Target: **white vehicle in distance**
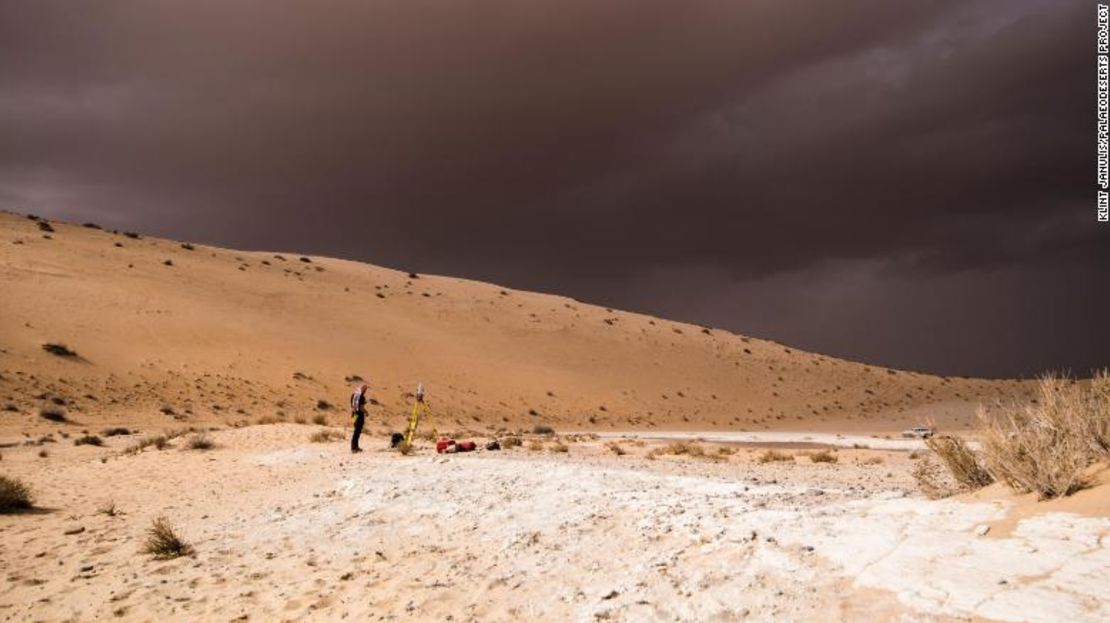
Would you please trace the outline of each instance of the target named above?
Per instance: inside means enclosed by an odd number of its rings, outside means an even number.
[[[932,437],[935,431],[931,427],[923,426],[919,426],[914,428],[906,430],[902,432],[902,437],[907,438],[913,438],[926,439]]]

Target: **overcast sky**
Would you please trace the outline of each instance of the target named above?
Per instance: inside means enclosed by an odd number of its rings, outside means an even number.
[[[0,5],[0,207],[214,244],[332,255],[416,271],[462,276],[705,324],[867,362],[949,374],[1005,376],[1110,365],[1110,227],[1094,222],[1094,5],[1080,0],[903,1],[879,0],[245,0],[135,1],[5,0]]]

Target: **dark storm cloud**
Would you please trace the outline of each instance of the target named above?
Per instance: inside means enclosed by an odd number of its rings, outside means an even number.
[[[4,205],[225,244],[318,252],[562,293],[752,332],[846,356],[943,371],[1000,374],[1108,364],[1110,299],[1094,288],[1110,258],[1091,206],[1092,24],[1088,3],[1076,1],[894,2],[887,0],[629,1],[125,2],[72,3],[35,0],[0,5],[0,200]],[[1058,318],[1093,320],[1059,331],[1042,330],[1054,316],[1028,298],[1051,290]],[[893,300],[937,302],[926,315]]]

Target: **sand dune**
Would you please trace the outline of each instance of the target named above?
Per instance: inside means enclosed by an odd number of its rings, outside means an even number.
[[[968,426],[976,404],[1028,393],[1028,383],[940,377],[844,361],[729,332],[592,306],[563,297],[518,291],[461,279],[407,273],[348,261],[283,253],[231,251],[53,222],[45,233],[34,219],[0,213],[0,398],[14,410],[0,417],[0,434],[40,428],[37,411],[43,402],[60,397],[73,418],[92,427],[118,422],[158,426],[340,416],[323,404],[343,405],[353,375],[369,379],[378,407],[371,426],[397,428],[408,403],[407,393],[423,381],[444,427],[529,429],[539,422],[563,429],[762,430],[894,430],[932,418],[950,429]],[[41,349],[46,343],[64,343],[80,357],[53,357]]]

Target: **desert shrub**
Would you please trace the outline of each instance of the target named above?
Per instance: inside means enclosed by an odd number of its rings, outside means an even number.
[[[1085,486],[1084,471],[1092,462],[1110,457],[1110,378],[1103,370],[1085,387],[1055,376],[1046,376],[1039,382],[1037,403],[1028,406],[1010,405],[1000,417],[990,417],[983,408],[979,409],[980,434],[986,471],[1018,492],[1036,492],[1041,499],[1067,495]]]
[[[926,455],[924,458],[916,462],[912,474],[918,486],[926,497],[930,499],[937,499],[950,496],[955,490],[955,485],[943,468]]]
[[[112,427],[102,431],[102,435],[106,437],[111,437],[115,436],[128,435],[132,434],[132,431],[124,427]]]
[[[506,449],[516,447],[520,447],[523,443],[520,437],[512,436],[508,436],[500,439],[500,443],[502,447]]]
[[[610,450],[614,454],[618,456],[622,456],[627,453],[616,441],[606,444],[606,448]]]
[[[178,536],[169,520],[164,517],[159,517],[153,520],[152,526],[148,530],[142,553],[148,554],[160,559],[170,559],[190,555],[194,552],[194,548]]]
[[[317,410],[326,411],[333,409],[332,404],[325,400],[321,399],[317,401],[316,408]]]
[[[560,453],[566,453],[569,451],[569,447],[564,443],[560,441],[556,441],[551,445],[550,450],[551,452]]]
[[[347,376],[343,379],[348,383],[359,383],[364,382],[364,378],[357,374],[352,374]]]
[[[323,426],[327,425],[327,420],[326,416],[322,414],[318,414],[313,417],[312,421],[314,424]]]
[[[310,435],[309,440],[314,443],[327,443],[339,440],[344,439],[345,435],[340,431],[332,429],[325,429],[314,432]]]
[[[759,463],[764,464],[772,462],[778,462],[793,461],[793,455],[772,449],[768,449],[759,456],[758,461]]]
[[[182,249],[191,251],[196,249],[195,248],[193,244],[187,242],[180,245]]]
[[[0,476],[0,513],[22,510],[31,508],[33,504],[33,497],[29,488],[25,483],[18,479],[4,476]]]
[[[177,414],[173,406],[169,404],[164,404],[158,409],[162,414],[172,416]]]
[[[977,489],[992,483],[993,479],[989,472],[982,466],[976,455],[961,438],[947,435],[935,435],[925,440],[926,445],[934,452],[948,471],[960,486],[966,489]]]
[[[861,460],[859,464],[865,466],[879,465],[884,463],[883,457],[875,455],[864,458]]]
[[[838,456],[834,453],[827,450],[821,450],[810,455],[811,461],[815,463],[838,463]]]
[[[44,220],[40,220],[38,223],[38,227],[41,231],[50,233],[54,233],[55,229],[51,225],[50,223]]]
[[[65,409],[54,406],[48,406],[42,408],[39,413],[40,417],[47,420],[55,422],[63,423],[68,421]]]
[[[723,456],[733,456],[736,452],[736,448],[729,446],[722,446],[717,449],[718,455]]]
[[[57,343],[46,343],[42,345],[42,349],[46,352],[53,355],[61,357],[77,357],[78,353],[63,344]]]
[[[9,412],[18,412],[19,410],[18,406],[14,403],[9,402],[4,404],[3,410]]]
[[[700,457],[705,455],[704,449],[699,444],[684,441],[680,441],[669,444],[664,448],[663,453],[673,455],[688,455],[694,457]]]
[[[532,430],[533,434],[542,435],[554,435],[555,431],[552,427],[545,425],[537,425]]]
[[[538,440],[532,440],[527,447],[531,451],[542,451],[544,446],[542,442]]]
[[[108,500],[98,507],[97,512],[108,516],[117,516],[120,512],[114,500]]]
[[[48,458],[49,454],[49,452],[45,449],[43,449],[38,452],[38,457],[41,458]]]
[[[141,239],[141,235],[135,232],[123,232],[123,235],[131,239]]]
[[[84,445],[103,446],[103,441],[100,437],[93,435],[84,435],[74,440],[74,445],[77,446]]]
[[[214,448],[216,444],[205,433],[201,433],[192,436],[186,441],[185,446],[187,449],[194,450],[208,450]]]

